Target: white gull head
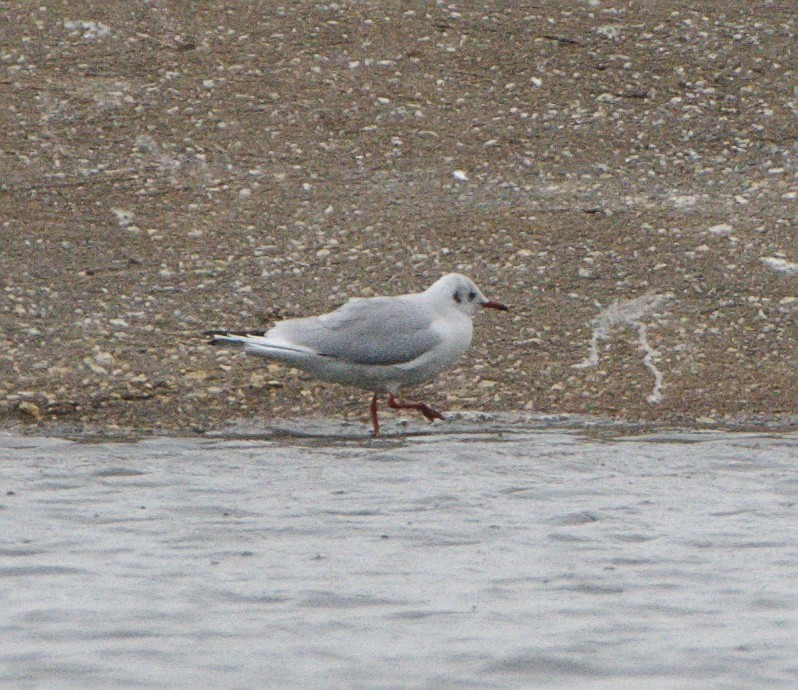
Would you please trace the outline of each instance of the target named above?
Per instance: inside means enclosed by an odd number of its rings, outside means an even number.
[[[446,311],[454,308],[472,318],[483,308],[491,308],[506,311],[507,307],[498,302],[488,300],[472,280],[462,274],[450,273],[440,278],[427,289],[423,294],[429,298],[431,302],[441,310]]]

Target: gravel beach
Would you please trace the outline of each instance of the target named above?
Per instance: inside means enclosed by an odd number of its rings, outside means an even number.
[[[662,424],[796,427],[798,404],[798,32],[794,2],[499,2],[495,3],[301,2],[78,2],[64,3],[0,2],[0,427],[37,432],[80,430],[197,433],[244,419],[275,420],[298,414],[368,422],[367,394],[310,380],[301,373],[207,344],[202,331],[221,328],[263,330],[277,319],[326,312],[352,297],[422,290],[446,271],[466,272],[489,297],[512,305],[512,312],[478,316],[474,346],[458,367],[434,383],[406,393],[443,410],[589,415]]]

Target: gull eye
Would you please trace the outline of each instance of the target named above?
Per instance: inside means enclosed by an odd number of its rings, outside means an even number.
[[[476,297],[476,292],[474,291],[470,291],[468,295],[468,297],[469,301],[473,301]]]
[[[458,304],[462,302],[462,294],[459,292],[461,291],[457,291],[453,294],[453,298]]]

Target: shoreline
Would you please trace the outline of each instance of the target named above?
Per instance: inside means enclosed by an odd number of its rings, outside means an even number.
[[[793,434],[798,431],[798,415],[761,416],[756,418],[655,421],[614,419],[580,414],[533,414],[520,412],[490,413],[462,411],[448,413],[446,420],[432,424],[424,424],[410,415],[397,415],[385,420],[385,431],[378,440],[373,438],[366,420],[311,416],[277,419],[265,424],[253,419],[228,420],[226,424],[218,427],[202,429],[127,428],[89,425],[83,426],[69,423],[32,425],[28,424],[6,425],[0,429],[0,433],[13,435],[58,438],[82,442],[134,442],[149,439],[170,438],[242,439],[258,441],[278,441],[327,440],[372,443],[377,445],[416,438],[466,434],[511,434],[544,431],[568,431],[594,437],[613,439],[620,437],[671,434],[678,436],[711,433],[768,434]]]

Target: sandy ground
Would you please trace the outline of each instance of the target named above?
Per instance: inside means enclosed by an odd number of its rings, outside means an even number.
[[[513,312],[479,317],[475,345],[458,369],[412,394],[444,410],[568,412],[681,424],[721,424],[731,419],[792,424],[798,411],[798,313],[796,20],[794,2],[501,2],[495,3],[295,2],[77,2],[63,3],[0,2],[0,426],[39,430],[96,428],[191,432],[246,418],[269,420],[299,413],[367,419],[366,396],[206,345],[200,333],[209,328],[263,329],[276,317],[320,313],[354,296],[422,289],[448,270],[466,272],[491,296],[513,305]]]

